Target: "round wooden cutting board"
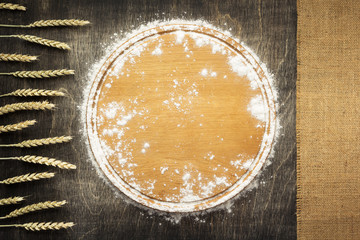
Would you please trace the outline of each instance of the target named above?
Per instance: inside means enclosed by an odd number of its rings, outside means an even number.
[[[196,211],[216,206],[233,197],[246,187],[259,172],[270,152],[273,143],[276,124],[274,96],[266,74],[252,53],[232,38],[214,29],[194,24],[183,24],[167,23],[137,33],[118,46],[102,66],[93,82],[87,106],[87,127],[90,145],[96,160],[102,171],[117,188],[134,200],[146,206],[160,210],[173,212]]]

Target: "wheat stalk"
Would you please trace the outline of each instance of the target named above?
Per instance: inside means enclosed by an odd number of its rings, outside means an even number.
[[[0,53],[0,61],[14,61],[25,62],[29,62],[37,60],[37,56],[24,55],[20,54],[10,54]]]
[[[5,205],[16,204],[24,200],[24,197],[12,197],[8,198],[0,199],[0,205]]]
[[[34,125],[36,122],[36,120],[28,120],[26,121],[20,122],[15,124],[0,126],[0,133],[15,131],[21,130],[30,126]]]
[[[4,24],[0,24],[0,27],[12,27],[16,28],[16,27],[20,28],[24,28],[43,27],[59,27],[63,26],[67,27],[72,26],[72,27],[77,26],[82,26],[86,25],[91,23],[90,22],[85,20],[69,19],[65,19],[63,20],[42,20],[36,21],[30,24],[26,25],[14,25]]]
[[[70,50],[71,48],[65,43],[53,40],[46,39],[35,36],[29,35],[0,35],[0,37],[6,38],[10,37],[14,38],[18,38],[27,41],[43,45],[50,47],[52,47],[65,50]]]
[[[23,97],[34,96],[50,96],[48,97],[55,96],[63,96],[65,95],[63,92],[54,90],[36,89],[19,89],[17,90],[6,94],[0,95],[0,97],[11,96]]]
[[[27,148],[36,147],[40,146],[53,144],[64,143],[68,142],[73,138],[70,136],[61,136],[59,137],[46,138],[40,139],[36,139],[23,141],[19,143],[11,144],[4,144],[0,145],[0,147],[17,147],[22,148],[26,147]]]
[[[42,164],[49,166],[58,167],[62,169],[76,169],[76,165],[66,162],[62,161],[52,158],[44,157],[40,156],[36,156],[26,155],[27,156],[13,157],[6,157],[0,158],[0,160],[18,160],[31,163]]]
[[[24,6],[18,5],[20,4],[4,3],[0,3],[0,9],[15,10],[26,11],[26,7]]]
[[[46,78],[63,76],[68,75],[72,75],[76,72],[74,70],[62,69],[58,70],[50,70],[30,71],[19,71],[7,73],[0,73],[0,75],[9,75],[20,78]]]
[[[74,226],[75,224],[72,222],[30,222],[31,223],[20,224],[4,225],[0,225],[0,227],[21,227],[26,229],[27,230],[32,231],[51,230],[57,230],[69,228]]]
[[[15,210],[6,215],[7,216],[0,217],[0,219],[4,219],[16,217],[32,212],[44,210],[48,209],[61,207],[67,203],[66,200],[62,200],[64,201],[50,201],[42,202],[26,206]]]
[[[13,184],[17,183],[28,182],[42,179],[46,179],[51,178],[55,176],[55,173],[47,172],[43,172],[41,173],[30,173],[23,175],[18,176],[6,179],[2,181],[0,181],[0,184]]]
[[[55,105],[48,102],[48,101],[45,101],[41,102],[26,102],[10,104],[0,107],[0,115],[2,115],[13,112],[23,110],[50,110],[54,108],[55,106]]]
[[[83,26],[89,24],[90,24],[90,22],[85,20],[69,19],[66,19],[62,20],[43,20],[37,21],[33,23],[23,26],[26,27],[49,27],[66,26]]]

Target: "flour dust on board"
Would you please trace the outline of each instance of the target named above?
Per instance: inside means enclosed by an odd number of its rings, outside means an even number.
[[[132,33],[124,40],[115,44],[94,71],[85,109],[89,145],[97,165],[114,186],[138,203],[154,209],[171,212],[186,212],[207,209],[223,203],[241,192],[258,174],[271,152],[278,129],[276,118],[276,94],[271,78],[254,53],[229,35],[203,22],[171,21],[153,23]]]

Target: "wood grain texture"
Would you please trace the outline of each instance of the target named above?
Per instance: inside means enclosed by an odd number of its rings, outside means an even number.
[[[200,25],[178,24],[166,24],[166,33],[160,29],[155,39],[151,30],[138,33],[144,40],[117,49],[112,55],[117,55],[116,61],[110,57],[105,64],[92,85],[87,115],[92,117],[87,123],[91,148],[102,170],[112,183],[128,196],[142,204],[160,210],[172,212],[202,210],[219,204],[238,194],[257,174],[268,156],[267,149],[271,149],[274,139],[275,117],[272,113],[276,112],[271,86],[261,67],[244,47],[227,36],[213,35],[213,30]],[[254,117],[254,102],[258,98],[265,115]],[[132,187],[138,189],[139,193],[131,191]],[[129,49],[124,55],[123,49]],[[154,199],[161,201],[154,204]],[[251,62],[251,66],[244,63]],[[264,135],[269,136],[263,140]]]
[[[11,72],[19,70],[59,69],[64,68],[76,70],[76,75],[47,80],[17,79],[10,76],[1,76],[1,94],[23,88],[55,89],[66,88],[71,97],[50,99],[59,107],[56,111],[40,112],[16,112],[0,118],[0,126],[30,119],[35,119],[40,123],[35,126],[19,132],[5,133],[1,136],[0,144],[19,142],[23,140],[68,135],[74,136],[74,140],[70,143],[33,149],[1,149],[0,156],[38,155],[58,158],[77,165],[78,169],[74,171],[57,170],[58,174],[50,180],[33,183],[25,183],[14,186],[1,186],[1,197],[29,195],[26,203],[42,201],[49,199],[65,199],[70,203],[64,208],[41,214],[33,214],[19,218],[17,222],[48,221],[74,221],[77,225],[72,228],[59,231],[34,233],[16,229],[0,229],[0,239],[22,239],[26,238],[47,239],[296,239],[295,201],[296,197],[295,185],[296,177],[295,168],[296,152],[295,127],[296,38],[296,0],[279,0],[171,1],[160,0],[150,1],[143,0],[121,1],[110,0],[98,1],[43,1],[35,0],[30,2],[22,0],[18,3],[27,5],[27,12],[1,12],[0,21],[11,24],[21,24],[42,19],[65,19],[72,18],[91,20],[91,26],[67,29],[0,29],[0,34],[28,34],[50,39],[67,42],[73,50],[66,52],[14,39],[0,39],[1,52],[27,54],[39,56],[39,61],[32,63],[0,63],[0,72]],[[259,187],[233,201],[232,211],[220,210],[203,213],[197,216],[183,217],[179,224],[174,224],[157,214],[152,214],[132,202],[123,195],[117,196],[112,188],[100,178],[90,162],[88,152],[81,134],[82,127],[80,113],[78,107],[81,102],[83,85],[88,81],[87,76],[89,67],[104,54],[104,45],[110,44],[114,33],[121,37],[127,32],[148,21],[180,17],[191,19],[204,19],[215,25],[231,32],[253,50],[267,66],[277,82],[280,103],[279,116],[283,127],[271,166],[267,167],[259,177]],[[47,171],[48,167],[25,163],[4,161],[0,163],[1,175],[5,178],[30,172]],[[11,97],[0,100],[1,105],[17,102],[16,98]],[[0,208],[0,214],[14,210],[13,205]],[[201,221],[194,220],[198,217]]]

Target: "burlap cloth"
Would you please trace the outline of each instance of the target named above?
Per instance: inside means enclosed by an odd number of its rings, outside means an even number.
[[[298,62],[297,105],[298,176],[298,239],[360,239],[360,109],[360,0],[298,0]]]

